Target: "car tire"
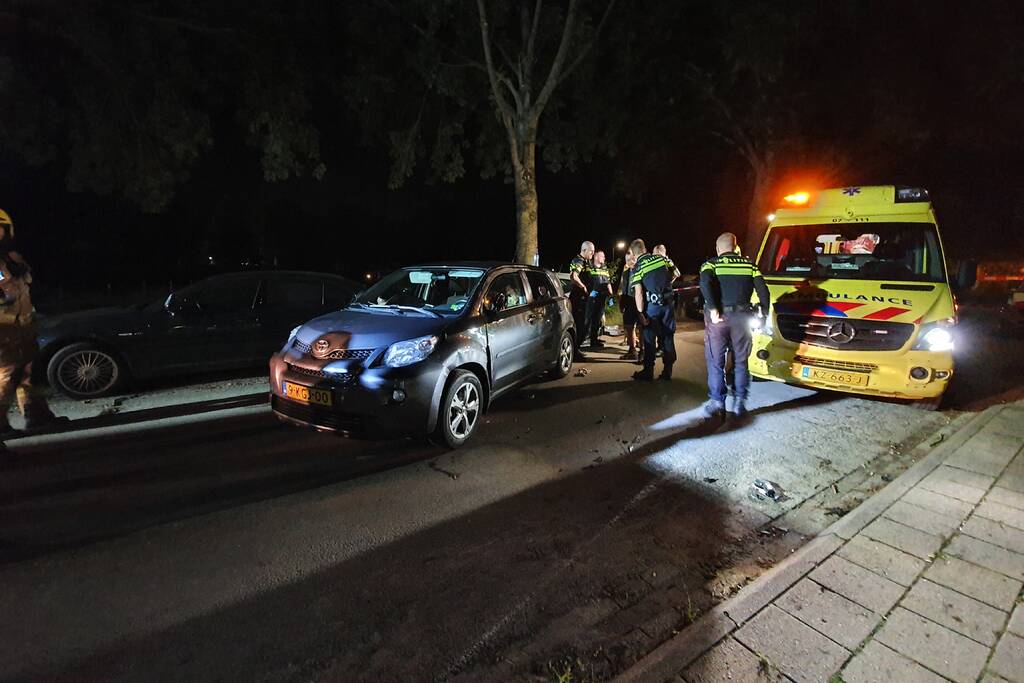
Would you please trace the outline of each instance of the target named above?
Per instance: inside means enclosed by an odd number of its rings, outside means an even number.
[[[479,378],[468,370],[458,369],[453,371],[441,400],[438,412],[437,437],[451,449],[459,448],[472,436],[483,412],[483,391]]]
[[[110,394],[124,382],[127,372],[123,363],[117,355],[92,343],[82,342],[68,345],[57,351],[50,359],[47,365],[47,379],[52,388],[69,397],[82,400],[100,397]]]
[[[567,331],[562,335],[557,348],[557,353],[554,365],[550,372],[551,377],[555,379],[560,379],[568,376],[572,371],[574,356],[574,343],[572,334]]]

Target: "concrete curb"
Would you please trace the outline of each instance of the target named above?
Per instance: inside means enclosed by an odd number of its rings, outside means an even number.
[[[915,454],[919,451],[923,458],[869,499],[826,529],[814,539],[742,589],[737,595],[715,607],[677,635],[654,650],[615,679],[615,683],[645,683],[673,679],[684,669],[723,638],[739,628],[841,547],[858,532],[872,522],[915,485],[929,474],[1001,412],[1003,406],[995,406],[975,415],[964,414],[957,417],[945,428],[952,430],[951,436],[933,447],[923,443],[913,450]]]

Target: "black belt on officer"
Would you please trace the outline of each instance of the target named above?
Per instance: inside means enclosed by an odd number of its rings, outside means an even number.
[[[751,304],[739,304],[741,305],[723,306],[723,313],[752,313],[755,311],[755,307]]]

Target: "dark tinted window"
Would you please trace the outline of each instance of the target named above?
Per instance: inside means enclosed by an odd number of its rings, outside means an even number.
[[[203,312],[213,314],[244,312],[252,309],[257,290],[258,280],[247,278],[233,278],[224,280],[212,281],[200,287],[194,294],[194,298]]]
[[[266,290],[263,297],[264,305],[269,308],[319,308],[322,302],[323,288],[321,281],[312,279],[270,278],[265,282]]]
[[[552,299],[557,295],[557,291],[553,288],[552,284],[547,274],[535,271],[526,271],[526,277],[532,291],[534,301],[546,301]]]
[[[512,308],[526,304],[526,296],[521,277],[518,271],[498,275],[492,282],[488,291],[488,298],[492,298],[498,294],[505,294],[505,304],[504,309]]]
[[[324,304],[325,308],[334,310],[343,308],[350,302],[354,294],[350,288],[327,279],[324,283]]]

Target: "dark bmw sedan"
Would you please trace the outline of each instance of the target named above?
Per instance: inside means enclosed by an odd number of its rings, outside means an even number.
[[[42,319],[39,324],[40,353],[35,368],[44,369],[52,387],[73,398],[92,398],[111,393],[128,380],[263,366],[295,324],[348,304],[358,286],[345,278],[323,273],[274,271],[237,273],[212,277],[170,294],[167,298],[137,307],[97,309]]]
[[[313,319],[293,331],[284,348],[269,362],[273,410],[283,421],[320,430],[347,434],[432,435],[452,448],[462,445],[472,434],[491,400],[544,372],[562,378],[571,371],[574,333],[568,302],[554,273],[521,265],[468,263],[409,267],[394,272],[357,297],[346,309]]]

